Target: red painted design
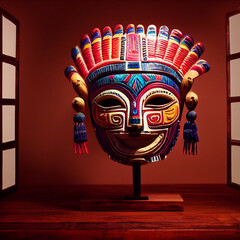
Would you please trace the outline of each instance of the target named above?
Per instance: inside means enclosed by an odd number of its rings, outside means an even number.
[[[144,74],[142,74],[142,75],[146,81],[147,82],[151,80],[150,77]]]
[[[127,39],[127,53],[126,60],[131,61],[139,61],[140,59],[140,44],[139,35],[134,33],[129,33]]]
[[[123,82],[128,83],[128,82],[130,79],[132,75],[133,74],[129,74]]]
[[[147,121],[149,126],[153,126],[158,125],[163,123],[162,112],[158,112],[156,113],[152,113],[147,115]]]
[[[158,38],[156,42],[156,50],[155,54],[156,58],[158,58],[163,59],[167,48],[168,42],[168,40],[164,39]]]
[[[162,81],[162,76],[157,74],[155,76],[157,81]]]
[[[132,86],[135,91],[136,89],[136,81],[134,81],[133,86]]]
[[[79,52],[75,60],[75,63],[78,70],[81,76],[85,79],[87,76],[89,72],[86,65],[84,60],[80,52]]]

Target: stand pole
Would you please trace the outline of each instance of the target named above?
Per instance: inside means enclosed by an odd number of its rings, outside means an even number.
[[[141,167],[140,162],[134,162],[132,166],[133,172],[133,196],[141,196]]]
[[[132,166],[133,172],[133,195],[127,196],[124,198],[127,200],[148,200],[148,196],[141,196],[141,163],[138,161],[134,162],[133,162]]]

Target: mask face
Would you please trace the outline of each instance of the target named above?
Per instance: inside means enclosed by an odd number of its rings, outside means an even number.
[[[118,74],[104,77],[97,80],[90,90],[89,104],[91,111],[93,125],[99,142],[105,152],[107,152],[111,159],[124,164],[130,164],[135,160],[140,160],[144,163],[157,161],[165,158],[175,143],[179,132],[180,102],[179,88],[174,81],[165,75],[151,74]]]

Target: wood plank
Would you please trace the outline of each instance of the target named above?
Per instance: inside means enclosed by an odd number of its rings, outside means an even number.
[[[16,231],[4,231],[0,232],[0,238],[5,240],[6,239],[23,240],[27,239],[42,240],[49,239],[60,240],[64,240],[68,239],[73,240],[80,240],[78,239],[90,240],[92,239],[97,240],[101,239],[108,240],[118,239],[125,240],[139,240],[148,239],[157,240],[161,239],[168,240],[192,240],[196,239],[207,240],[235,240],[239,239],[240,235],[232,230],[224,230],[214,231],[216,230],[208,231],[197,231],[188,229],[190,231],[174,231],[174,232],[166,230],[165,231],[149,230],[144,230],[140,231],[136,230],[124,230],[126,231],[118,230],[114,230],[110,231],[104,230],[94,230],[90,231],[86,230],[74,230],[70,231],[66,230],[53,230],[49,231],[45,230],[39,231],[22,231],[24,230]]]

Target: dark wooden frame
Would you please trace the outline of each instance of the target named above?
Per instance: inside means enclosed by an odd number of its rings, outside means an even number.
[[[238,140],[232,140],[231,137],[231,103],[238,102],[240,102],[240,96],[235,97],[231,97],[230,94],[230,60],[232,60],[240,58],[240,52],[232,54],[230,54],[230,44],[229,23],[229,19],[230,17],[240,13],[240,8],[237,9],[231,12],[226,15],[226,40],[227,44],[226,53],[226,67],[227,87],[227,181],[228,185],[232,187],[240,190],[240,185],[237,184],[232,182],[232,177],[231,168],[232,164],[231,153],[231,145],[240,146],[240,141]]]
[[[19,21],[6,11],[4,9],[0,8],[0,15],[1,19],[0,30],[0,104],[0,151],[1,149],[0,158],[0,196],[2,196],[11,192],[17,189],[18,169],[19,144],[19,40],[20,42],[19,36],[20,26]],[[16,150],[16,154],[15,158],[16,160],[16,176],[15,174],[16,183],[15,185],[6,189],[2,190],[2,154],[3,150],[11,149],[13,148],[17,149]],[[9,56],[3,54],[2,49],[2,16],[3,16],[12,22],[16,25],[16,58]],[[16,98],[14,99],[2,99],[2,64],[3,62],[8,63],[15,66],[16,68],[16,86],[15,93]],[[2,143],[2,106],[5,105],[11,105],[15,106],[15,140],[10,142]]]

